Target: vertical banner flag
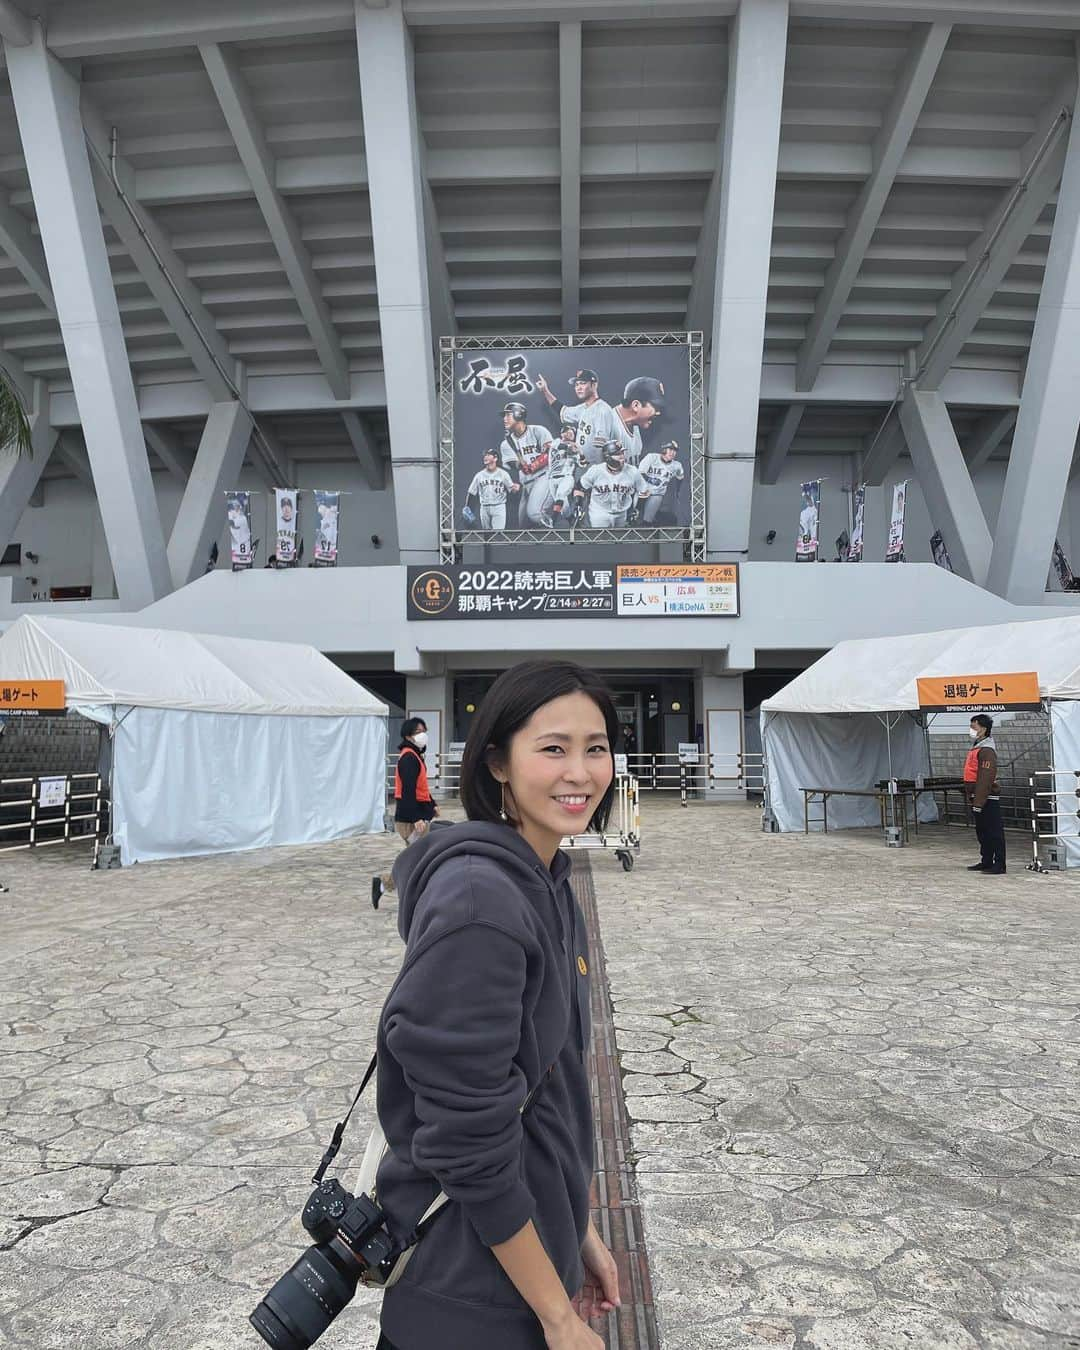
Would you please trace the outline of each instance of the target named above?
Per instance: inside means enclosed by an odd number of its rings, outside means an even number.
[[[904,562],[904,538],[906,507],[906,499],[908,480],[904,480],[894,486],[892,509],[887,547],[885,557],[886,562]]]
[[[253,564],[253,555],[250,520],[250,493],[237,491],[228,494],[227,507],[231,551],[232,567],[234,571],[251,568]]]
[[[845,562],[849,560],[851,544],[848,532],[845,529],[837,538],[835,542],[836,544],[837,556],[836,561]]]
[[[276,547],[275,554],[278,567],[295,565],[297,554],[297,521],[299,492],[295,489],[280,489],[275,489],[276,523]]]
[[[336,566],[338,550],[338,531],[340,507],[340,493],[336,491],[317,491],[315,493],[316,515],[316,534],[314,556],[315,564],[319,566]]]
[[[951,572],[954,570],[942,535],[940,531],[935,531],[930,540],[930,546],[933,563]]]
[[[1062,591],[1072,591],[1075,587],[1075,578],[1069,563],[1059,541],[1055,539],[1053,549],[1053,564]]]
[[[861,562],[863,558],[863,541],[865,498],[866,492],[865,484],[861,484],[856,487],[853,496],[853,526],[851,534],[849,551],[846,560],[850,562]]]
[[[817,560],[819,543],[820,488],[820,480],[801,483],[801,506],[796,547],[796,561],[812,562]]]

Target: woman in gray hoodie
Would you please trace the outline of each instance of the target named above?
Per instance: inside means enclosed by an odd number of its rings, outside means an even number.
[[[440,829],[404,852],[394,867],[405,960],[380,1016],[376,1106],[390,1149],[379,1170],[377,1190],[395,1236],[405,1240],[440,1189],[451,1201],[421,1239],[400,1281],[384,1295],[380,1350],[599,1350],[603,1341],[575,1314],[571,1301],[589,1277],[601,1311],[611,1311],[620,1301],[615,1263],[588,1217],[593,1166],[593,1133],[586,1059],[590,1038],[588,945],[584,922],[569,883],[570,861],[559,849],[560,838],[606,822],[614,793],[612,752],[620,728],[609,691],[594,674],[568,663],[528,662],[504,672],[484,696],[463,755],[461,796],[469,821]]]

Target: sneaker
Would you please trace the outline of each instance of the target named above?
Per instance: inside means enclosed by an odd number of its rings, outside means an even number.
[[[371,884],[371,903],[373,909],[378,910],[383,893],[383,886],[382,879],[378,876],[373,876]]]

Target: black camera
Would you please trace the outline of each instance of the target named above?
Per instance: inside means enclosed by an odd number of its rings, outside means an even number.
[[[375,1284],[384,1283],[400,1254],[385,1226],[385,1214],[368,1195],[353,1196],[336,1179],[320,1182],[304,1207],[301,1218],[304,1228],[316,1241],[275,1284],[248,1319],[273,1350],[307,1350],[355,1295],[361,1277]]]

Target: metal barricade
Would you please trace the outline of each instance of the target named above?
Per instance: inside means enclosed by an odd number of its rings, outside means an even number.
[[[1064,842],[1068,837],[1080,841],[1080,770],[1041,770],[1029,775],[1030,807],[1032,838],[1032,859],[1026,869],[1044,875],[1051,870],[1062,870],[1067,866]],[[1077,821],[1077,830],[1066,834],[1060,828],[1060,822],[1064,819]],[[1072,798],[1069,810],[1061,810],[1061,798]],[[1044,827],[1043,822],[1047,822],[1052,828]]]
[[[95,840],[101,835],[104,812],[102,781],[97,773],[0,778],[0,852]]]
[[[628,775],[637,781],[640,791],[678,793],[683,807],[692,799],[721,800],[725,798],[756,797],[764,792],[764,756],[760,753],[739,752],[728,755],[701,755],[693,761],[682,758],[676,753],[664,754],[633,753],[626,756]],[[428,774],[432,793],[441,798],[458,796],[460,787],[461,760],[459,754],[436,753],[434,769]],[[387,761],[386,791],[387,803],[392,805],[397,755],[391,755]]]
[[[611,849],[626,871],[632,871],[636,855],[640,852],[641,833],[640,810],[640,796],[637,780],[630,776],[619,775],[616,780],[616,790],[610,819],[604,832],[589,831],[579,835],[564,837],[561,843],[562,848]]]

